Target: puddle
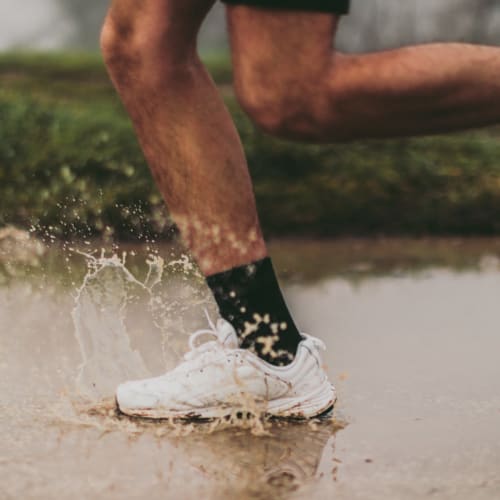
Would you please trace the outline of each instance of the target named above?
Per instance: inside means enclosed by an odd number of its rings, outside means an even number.
[[[178,249],[169,246],[111,249],[86,255],[56,248],[36,254],[40,264],[35,266],[29,259],[0,265],[0,429],[3,439],[0,455],[0,498],[254,498],[333,498],[344,499],[497,498],[500,494],[500,334],[500,298],[499,245],[497,240],[381,241],[346,240],[335,242],[276,242],[270,247],[283,281],[285,293],[301,329],[321,338],[328,346],[324,361],[340,395],[333,420],[299,423],[255,419],[183,424],[132,419],[117,414],[112,396],[116,384],[126,379],[159,374],[173,367],[187,348],[188,334],[206,325],[204,308],[214,317],[216,308],[198,273]]]

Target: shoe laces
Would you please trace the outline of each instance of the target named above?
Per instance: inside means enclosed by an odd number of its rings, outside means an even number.
[[[210,328],[199,329],[191,334],[189,338],[189,350],[184,356],[184,360],[191,360],[204,353],[227,349],[226,343],[231,333],[230,329],[226,332],[221,328],[221,324],[219,321],[216,325],[212,320],[206,308],[203,310]],[[325,350],[326,346],[322,340],[304,333],[302,333],[303,338],[308,340],[318,350]],[[213,340],[197,345],[196,343],[199,338],[207,335],[213,337]]]
[[[229,337],[230,333],[222,331],[220,327],[213,322],[208,313],[207,309],[203,309],[210,328],[206,328],[200,329],[192,333],[189,338],[189,351],[184,356],[185,360],[190,360],[205,352],[226,348],[225,343]],[[197,341],[200,337],[208,335],[215,339],[198,345],[197,346]]]

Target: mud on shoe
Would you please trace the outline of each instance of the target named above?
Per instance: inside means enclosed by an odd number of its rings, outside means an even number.
[[[210,329],[199,330],[191,335],[189,341],[190,350],[185,354],[183,362],[171,371],[160,377],[123,383],[116,390],[116,400],[120,411],[128,415],[152,418],[208,419],[221,418],[243,409],[251,400],[266,416],[296,418],[311,418],[324,413],[333,407],[336,398],[335,392],[322,366],[320,350],[325,348],[323,342],[313,337],[305,335],[298,348],[294,361],[287,366],[279,367],[267,363],[248,350],[240,348],[234,328],[225,320],[219,319],[215,326],[209,319]],[[197,346],[199,338],[208,335],[214,338]]]

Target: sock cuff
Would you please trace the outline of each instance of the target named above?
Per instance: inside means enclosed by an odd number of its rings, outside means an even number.
[[[246,286],[253,281],[257,275],[262,276],[275,276],[273,265],[270,257],[266,257],[266,258],[240,266],[206,277],[206,281],[210,288],[219,287],[223,286],[226,290],[232,287],[241,287],[242,285]]]

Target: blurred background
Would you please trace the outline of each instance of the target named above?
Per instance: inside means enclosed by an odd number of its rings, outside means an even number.
[[[361,51],[400,46],[407,43],[440,40],[468,41],[495,44],[500,43],[500,4],[495,0],[442,0],[438,2],[431,0],[354,0],[350,15],[343,22],[338,45],[344,50]],[[104,0],[20,0],[14,10],[10,1],[0,0],[0,18],[4,20],[0,36],[0,48],[4,50],[24,48],[37,49],[97,49],[98,34],[108,3]],[[204,51],[225,50],[227,46],[223,6],[218,3],[207,18],[200,41],[200,48]]]
[[[130,123],[107,78],[98,50],[99,32],[108,3],[103,0],[20,0],[14,7],[8,0],[0,0],[0,217],[0,225],[12,224],[41,232],[49,230],[56,236],[117,236],[122,239],[172,235],[171,224],[134,137]],[[500,149],[498,127],[444,136],[387,141],[368,141],[322,147],[294,144],[269,138],[255,129],[237,105],[231,89],[231,74],[223,6],[218,2],[205,22],[198,46],[234,117],[246,149],[265,232],[270,236],[400,235],[493,234],[500,232]],[[352,52],[379,50],[418,42],[459,41],[500,45],[500,2],[493,0],[353,0],[352,13],[343,19],[337,42],[339,49]]]

